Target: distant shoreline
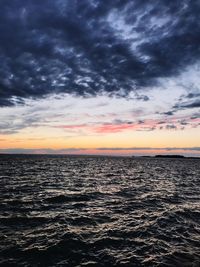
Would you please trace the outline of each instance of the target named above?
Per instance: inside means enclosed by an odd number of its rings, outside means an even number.
[[[153,156],[142,156],[140,157],[147,158],[167,158],[171,159],[169,158],[180,159],[200,159],[200,157],[191,157],[180,155],[157,155]]]
[[[0,156],[23,156],[21,157],[28,156],[48,156],[52,157],[56,156],[65,157],[103,157],[122,158],[132,158],[139,159],[143,158],[156,159],[200,159],[200,157],[191,156],[175,155],[143,155],[137,156],[139,155],[106,155],[90,154],[51,154],[35,154],[21,153],[17,154],[7,153],[0,153]]]

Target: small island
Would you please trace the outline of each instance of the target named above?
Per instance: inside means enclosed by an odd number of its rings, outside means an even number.
[[[155,155],[155,158],[185,158],[185,156],[181,155]]]
[[[171,159],[169,158],[176,159],[200,159],[200,157],[189,157],[181,155],[175,155],[171,154],[167,155],[159,154],[161,155],[149,156],[151,155],[136,156],[131,156],[134,158],[153,158],[151,159],[156,158],[161,158],[165,159],[166,158]]]

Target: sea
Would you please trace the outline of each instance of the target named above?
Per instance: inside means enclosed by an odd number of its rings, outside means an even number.
[[[200,160],[194,159],[110,157],[88,156],[25,155],[0,155],[0,266],[65,266],[74,267],[117,266],[121,267],[160,266],[187,266],[196,267],[200,266]]]

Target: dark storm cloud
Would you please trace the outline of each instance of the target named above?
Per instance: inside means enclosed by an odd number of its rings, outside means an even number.
[[[167,112],[161,113],[168,116],[170,116],[174,115],[173,112],[174,111],[169,111]]]
[[[47,94],[64,92],[83,96],[96,95],[102,92],[125,96],[132,90],[143,88],[148,85],[156,85],[157,78],[174,76],[180,73],[188,64],[192,64],[200,59],[200,23],[199,19],[200,5],[199,0],[176,0],[172,1],[162,0],[146,1],[136,0],[132,1],[124,0],[87,0],[83,1],[73,0],[11,0],[0,0],[0,59],[1,63],[0,70],[0,106],[8,106],[14,103],[19,103],[20,99],[31,97],[35,98],[42,97]],[[144,101],[149,99],[143,97]]]
[[[148,96],[146,95],[140,95],[137,93],[135,93],[135,96],[130,98],[129,96],[128,99],[133,100],[137,100],[146,102],[150,100]]]
[[[190,99],[195,98],[200,98],[200,93],[190,93],[185,97]],[[200,90],[199,89],[199,91],[200,91]]]
[[[187,109],[193,109],[200,108],[200,93],[196,92],[192,93],[190,93],[186,95],[183,95],[179,98],[177,103],[174,103],[176,104],[172,106],[171,110],[168,111],[163,113],[158,113],[164,115],[171,116],[178,111],[184,110]]]
[[[200,108],[200,99],[198,100],[197,98],[197,100],[190,102],[177,103],[174,107],[173,106],[174,110],[190,109],[196,108]]]

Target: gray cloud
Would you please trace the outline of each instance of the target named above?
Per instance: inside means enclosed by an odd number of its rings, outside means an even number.
[[[189,102],[179,103],[173,106],[173,108],[178,110],[183,109],[199,108],[200,108],[200,99],[198,100],[196,100],[192,102]]]
[[[139,150],[137,151],[142,150],[164,150],[171,151],[175,150],[179,151],[177,150],[192,151],[200,151],[200,147],[170,147],[172,148],[168,147],[159,148],[153,147],[133,147],[127,148],[123,147],[125,148],[119,147],[121,148],[96,148],[96,150],[113,150],[117,151],[124,150]]]
[[[170,111],[166,112],[162,113],[162,114],[170,116],[174,115],[173,111]]]
[[[200,45],[200,23],[199,19],[200,7],[200,2],[196,0],[169,1],[163,0],[147,1],[109,0],[105,1],[95,0],[75,1],[65,0],[28,0],[1,0],[0,7],[0,34],[1,38],[0,49],[0,58],[1,62],[0,73],[0,106],[9,106],[16,103],[23,103],[23,98],[40,98],[52,93],[69,93],[74,95],[87,96],[96,95],[104,92],[110,95],[117,95],[126,96],[132,90],[136,91],[147,86],[156,85],[158,78],[176,76],[189,64],[193,64],[200,59],[199,49]],[[148,96],[138,96],[139,100],[148,101]],[[200,106],[196,102],[192,105]],[[183,108],[190,108],[193,106],[186,106]]]
[[[16,120],[16,118],[14,115],[9,117],[6,121],[1,121],[0,124],[0,134],[2,135],[15,134],[19,132],[21,130],[30,127],[38,127],[42,125],[43,125],[44,121],[39,115],[34,114],[34,116],[29,114],[27,116],[23,116],[19,119]]]
[[[165,127],[165,129],[170,130],[176,130],[177,128],[177,126],[173,124],[167,124]]]
[[[200,97],[200,93],[190,93],[184,97],[186,97],[186,98],[190,99],[195,98],[199,98]]]
[[[191,118],[192,120],[200,118],[200,112],[196,112],[198,113],[194,113]]]

